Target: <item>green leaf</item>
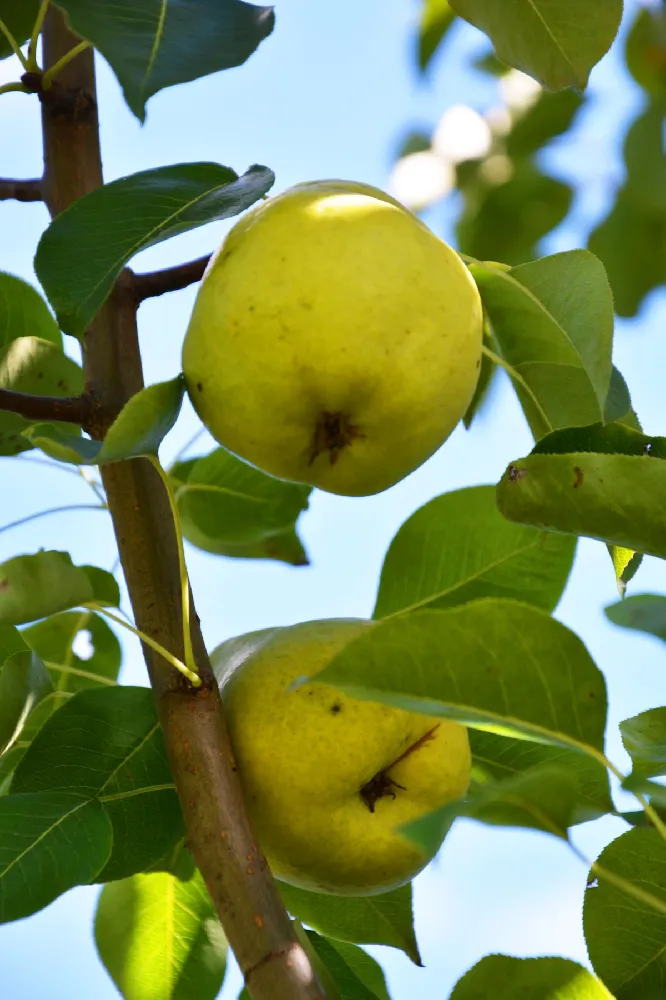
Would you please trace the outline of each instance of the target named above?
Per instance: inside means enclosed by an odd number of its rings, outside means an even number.
[[[0,755],[4,754],[18,738],[30,713],[37,703],[53,690],[49,675],[43,663],[31,649],[26,647],[10,655],[0,667]]]
[[[625,547],[609,545],[608,549],[615,573],[619,593],[621,597],[624,597],[627,585],[633,578],[640,567],[644,555]]]
[[[25,629],[21,634],[31,648],[45,661],[54,687],[59,691],[74,692],[88,688],[111,683],[117,680],[122,658],[120,643],[104,618],[89,610],[63,612],[45,619]],[[74,641],[82,633],[89,638],[92,649],[91,657],[83,659],[74,652]]]
[[[80,691],[49,719],[35,737],[16,770],[11,793],[51,791],[75,791],[80,797],[100,800],[111,821],[114,840],[111,856],[99,877],[100,882],[120,879],[144,870],[165,855],[183,836],[182,816],[167,761],[162,735],[155,711],[150,689],[127,687],[106,687]]]
[[[660,498],[666,490],[666,438],[649,438],[618,424],[571,429],[547,435],[527,458],[511,463],[497,487],[498,508],[509,520],[551,530],[597,538],[610,544],[666,558],[666,537],[663,530],[663,513]]]
[[[572,198],[571,186],[544,174],[530,161],[521,159],[516,161],[495,161],[496,175],[488,176],[488,167],[481,173],[475,169],[473,182],[469,185],[462,182],[462,167],[458,171],[459,183],[466,197],[465,208],[457,223],[457,235],[460,248],[467,254],[483,260],[504,261],[514,265],[530,260],[536,255],[536,248],[544,236],[562,222],[568,213]]]
[[[103,442],[82,438],[77,438],[58,428],[47,424],[35,424],[25,433],[30,441],[54,459],[74,464],[99,466],[132,458],[156,455],[162,441],[175,424],[181,408],[184,392],[184,381],[181,375],[172,380],[155,384],[139,391],[125,405],[109,429]]]
[[[423,73],[427,69],[449,30],[455,18],[454,13],[446,0],[423,0],[421,16],[418,34],[418,50],[417,55],[419,68]]]
[[[51,341],[31,336],[16,338],[0,348],[0,388],[31,394],[59,397],[76,396],[83,390],[83,377],[80,367],[63,353],[62,349]],[[0,455],[15,455],[34,446],[21,433],[32,426],[29,420],[18,414],[2,411],[0,415]],[[70,434],[74,434],[70,424]],[[59,423],[53,427],[62,427]]]
[[[666,642],[666,597],[659,595],[644,594],[632,596],[620,602],[606,607],[605,612],[610,621],[619,626],[640,631],[646,632],[659,638]]]
[[[617,368],[613,366],[609,390],[605,405],[604,416],[604,423],[619,422],[633,430],[642,431],[641,425],[633,409],[630,394],[625,379]]]
[[[36,19],[39,7],[39,0],[3,0],[2,9],[2,19],[9,30],[19,45],[23,44],[31,35],[33,25]],[[3,33],[0,32],[0,60],[12,55],[13,51]]]
[[[62,349],[62,335],[44,300],[34,287],[16,276],[0,271],[0,347],[4,348],[17,338],[32,337],[51,342]],[[4,36],[0,35],[0,53]],[[3,16],[5,12],[3,3]]]
[[[548,142],[569,130],[576,115],[583,103],[584,97],[572,90],[566,90],[556,94],[544,93],[514,122],[506,140],[506,151],[510,158],[530,157],[539,152]]]
[[[254,545],[291,530],[303,510],[307,509],[310,487],[273,478],[237,458],[222,448],[218,448],[210,454],[194,461],[188,468],[186,479],[182,479],[182,469],[177,468],[172,472],[181,483],[176,494],[185,536],[202,537],[222,547],[230,545]]]
[[[503,357],[527,383],[532,395],[513,383],[533,433],[538,439],[554,428],[585,425],[602,420],[611,380],[611,357],[613,330],[613,299],[603,266],[591,253],[576,250],[558,254],[504,271],[484,264],[472,264],[470,269],[478,285]]]
[[[142,122],[145,118],[145,104],[150,97],[164,88],[194,80],[212,73],[241,65],[273,30],[275,18],[272,7],[260,7],[236,0],[190,0],[185,4],[172,0],[114,0],[113,4],[91,4],[86,0],[59,0],[59,5],[67,11],[69,23],[77,34],[90,40],[109,62],[119,80],[129,107]]]
[[[114,607],[119,607],[120,603],[120,589],[117,581],[112,573],[95,566],[84,565],[79,567],[85,572],[89,579],[93,590],[94,601],[97,603]]]
[[[666,775],[666,707],[659,707],[644,712],[620,723],[620,729],[624,746],[632,760],[634,775],[650,777]]]
[[[316,678],[356,697],[377,701],[410,711],[453,719],[473,727],[599,755],[603,749],[606,712],[605,681],[580,639],[562,624],[533,607],[509,600],[483,599],[442,611],[421,611],[380,622],[347,645]]]
[[[20,625],[93,600],[93,590],[90,580],[82,568],[74,566],[70,556],[63,552],[42,550],[33,555],[17,556],[0,565],[0,624]]]
[[[400,832],[420,849],[432,855],[436,851],[457,817],[465,817],[492,825],[529,828],[548,833],[566,840],[569,826],[573,825],[578,791],[576,777],[563,768],[546,764],[533,768],[506,780],[482,784],[471,788],[464,800],[451,803],[402,827]]]
[[[191,163],[156,168],[129,176],[100,187],[79,199],[54,219],[41,237],[35,259],[35,269],[64,331],[79,338],[106,299],[122,269],[135,254],[164,240],[207,223],[236,216],[266,194],[275,179],[273,173],[264,166],[252,166],[241,178],[229,168],[213,163]]]
[[[74,793],[61,793],[49,791],[36,794],[14,794],[0,798],[0,923],[16,920],[40,910],[70,888],[91,882],[103,867],[111,849],[112,835],[110,823],[100,803],[87,800]]]
[[[380,944],[402,949],[416,965],[422,965],[413,928],[412,889],[410,884],[390,892],[368,897],[349,897],[326,895],[307,891],[281,882],[279,890],[285,904],[290,913],[319,933],[339,940],[357,944]]]
[[[636,82],[654,98],[660,99],[666,95],[666,12],[663,8],[640,8],[627,38],[626,47],[626,62],[627,68]]]
[[[192,544],[204,551],[233,558],[252,559],[267,559],[283,562],[289,565],[297,567],[309,565],[309,559],[301,541],[295,530],[289,529],[259,542],[246,544],[218,543],[216,539],[210,539],[198,533],[190,523],[184,533],[184,537]]]
[[[613,1000],[604,985],[587,970],[575,962],[564,958],[519,958],[497,954],[484,957],[458,981],[449,1000],[486,1000],[491,996],[496,1000]]]
[[[478,730],[469,730],[469,737],[472,754],[472,788],[519,776],[534,769],[548,766],[563,769],[575,778],[578,792],[572,815],[572,823],[587,822],[615,810],[611,799],[607,769],[602,763],[578,751],[510,738]]]
[[[644,298],[654,289],[666,283],[666,214],[653,212],[637,204],[633,198],[624,191],[619,191],[610,214],[591,234],[588,244],[590,248],[604,263],[613,289],[616,310],[619,316],[632,317],[637,314]],[[632,248],[631,254],[627,254],[627,246]]]
[[[575,551],[575,543],[565,537],[524,528],[517,529],[502,517],[496,507],[494,486],[478,486],[443,494],[423,506],[404,523],[391,543],[384,561],[373,618],[381,618],[420,608],[445,608],[483,597],[506,597],[524,601],[551,612],[558,603],[568,579]]]
[[[313,931],[308,931],[307,936],[316,954],[330,975],[341,1000],[390,1000],[382,970],[376,961],[360,948],[352,944],[328,939],[319,935]]]
[[[620,25],[622,14],[622,0],[549,0],[515,0],[510,4],[499,5],[492,0],[451,0],[451,5],[457,13],[490,36],[498,57],[510,65],[532,76],[550,90],[559,90],[569,87],[585,88],[592,68],[609,49]]]
[[[588,952],[594,968],[617,1000],[657,1000],[663,993],[663,986],[666,975],[666,913],[658,911],[646,901],[638,899],[612,884],[598,871],[598,885],[586,889],[584,905],[584,929]],[[657,830],[637,827],[626,832],[606,847],[598,859],[599,865],[666,904],[666,845]]]
[[[124,1000],[214,1000],[222,985],[226,968],[227,943],[202,877],[198,871],[189,880],[183,881],[168,873],[142,874],[106,885],[100,895],[95,920],[95,939],[100,958]]]

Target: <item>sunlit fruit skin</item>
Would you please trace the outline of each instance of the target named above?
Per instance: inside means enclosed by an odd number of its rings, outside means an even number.
[[[293,684],[322,670],[346,644],[374,626],[365,620],[324,620],[258,632],[225,642],[212,654],[248,810],[275,876],[304,889],[346,895],[369,895],[394,889],[412,878],[430,860],[398,832],[399,827],[465,795],[472,765],[466,728],[454,722],[400,710],[376,702],[357,700],[321,683]]]
[[[191,400],[206,427],[224,447],[275,477],[311,484],[329,492],[347,495],[369,495],[385,490],[415,469],[440,447],[464,414],[477,382],[482,340],[482,307],[476,284],[456,253],[410,212],[377,188],[345,181],[321,181],[296,186],[252,209],[233,227],[211,261],[199,289],[183,347],[183,368]]]

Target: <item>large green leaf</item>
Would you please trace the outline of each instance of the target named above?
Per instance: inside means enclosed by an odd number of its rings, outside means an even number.
[[[495,1000],[612,1000],[605,986],[588,971],[577,963],[565,958],[520,958],[496,954],[485,957],[466,973],[456,985],[449,1000],[487,1000],[490,996]]]
[[[0,348],[0,388],[31,394],[59,397],[76,396],[83,390],[83,377],[80,367],[64,354],[60,346],[52,341],[33,336],[26,336],[13,339]],[[16,413],[0,411],[0,455],[15,455],[34,446],[21,434],[32,425],[29,420]],[[70,424],[70,434],[75,435]]]
[[[381,944],[401,949],[419,966],[421,962],[413,927],[412,900],[412,889],[410,884],[390,892],[368,897],[349,897],[326,895],[307,891],[281,882],[279,888],[285,905],[291,914],[318,932],[332,938],[358,944]]]
[[[329,939],[320,935],[313,931],[307,931],[307,937],[316,955],[330,976],[335,990],[340,1000],[390,1000],[382,970],[376,961],[359,947],[348,943]]]
[[[222,986],[226,967],[227,943],[201,875],[196,871],[188,881],[167,873],[141,874],[105,885],[100,896],[95,919],[95,940],[100,957],[122,997],[128,1000],[213,1000]]]
[[[584,905],[584,929],[588,952],[594,968],[617,1000],[659,1000],[663,995],[663,988],[666,977],[666,913],[658,911],[646,900],[638,899],[603,877],[603,871],[597,871],[598,882],[586,890]],[[598,865],[666,904],[666,844],[656,829],[636,827],[620,836],[605,848],[598,860]]]
[[[586,822],[613,811],[614,807],[610,795],[608,772],[602,763],[578,751],[510,738],[478,730],[469,730],[469,737],[472,754],[472,770],[471,789],[479,788],[486,784],[516,778],[529,771],[545,767],[553,767],[563,769],[575,778],[577,793],[571,816],[571,823]]]
[[[570,89],[555,94],[542,92],[537,100],[514,122],[506,140],[507,154],[512,158],[534,156],[549,142],[569,129],[584,100],[581,94]]]
[[[32,443],[54,459],[74,464],[91,465],[102,465],[138,457],[156,455],[163,439],[173,427],[179,415],[184,394],[184,379],[178,375],[175,379],[148,386],[131,397],[109,429],[103,441],[75,437],[60,428],[47,424],[35,424],[26,433]]]
[[[653,97],[658,99],[666,96],[666,11],[663,7],[651,9],[640,8],[627,38],[626,47],[626,65],[635,81]]]
[[[638,202],[630,191],[622,189],[615,199],[610,213],[591,234],[588,243],[590,248],[602,261],[608,273],[613,290],[616,310],[621,317],[632,317],[636,315],[645,297],[654,289],[666,283],[666,212],[660,211],[656,212]],[[627,253],[627,247],[631,247],[631,253]]]
[[[478,486],[448,493],[434,499],[422,507],[403,524],[388,549],[381,575],[378,595],[373,617],[380,618],[420,608],[445,608],[483,597],[504,597],[522,600],[550,612],[557,605],[568,579],[576,545],[565,537],[510,525],[497,510],[494,487]]]
[[[422,0],[422,9],[418,33],[418,44],[417,59],[419,68],[423,72],[427,69],[456,17],[447,0]]]
[[[1,14],[1,18],[19,45],[22,45],[30,37],[33,25],[36,19],[39,8],[39,0],[3,0]],[[12,49],[4,35],[0,31],[0,60],[12,54]]]
[[[48,341],[62,348],[62,335],[44,300],[34,287],[21,279],[5,272],[0,272],[0,347],[4,348],[14,340],[20,337],[33,337]]]
[[[634,775],[649,777],[666,775],[666,707],[658,707],[646,711],[620,723],[620,727],[623,743],[632,760]]]
[[[292,529],[302,511],[307,509],[310,487],[273,478],[242,461],[219,447],[209,455],[176,467],[170,471],[179,484],[175,489],[185,537],[204,538],[219,545],[221,550],[230,545],[254,545]]]
[[[83,568],[74,566],[70,556],[64,552],[42,550],[33,555],[17,556],[0,565],[0,624],[19,625],[36,620],[94,599],[93,586]]]
[[[612,373],[613,302],[609,284],[602,264],[588,251],[569,251],[512,268],[508,271],[481,264],[469,266],[479,287],[503,358],[527,384],[531,392],[527,393],[518,383],[514,385],[535,438],[541,438],[551,429],[589,424],[603,419]]]
[[[30,713],[37,704],[54,689],[45,666],[37,655],[30,648],[25,647],[6,658],[0,666],[0,756],[11,747],[19,736]]]
[[[103,867],[110,853],[112,840],[111,825],[101,803],[87,799],[73,792],[63,793],[47,791],[34,794],[13,794],[0,798],[0,922],[16,920],[34,913],[74,886],[91,882]]]
[[[242,64],[272,31],[275,21],[272,7],[260,7],[237,0],[189,0],[184,4],[174,0],[116,0],[112,3],[90,3],[86,0],[59,0],[59,5],[66,10],[70,24],[77,34],[90,40],[108,61],[117,75],[129,107],[142,122],[145,118],[145,104],[148,99],[163,88],[197,79],[202,76]]]
[[[610,47],[619,27],[622,15],[622,0],[513,0],[499,4],[494,0],[450,0],[452,8],[461,16],[489,35],[501,60],[533,76],[548,89],[558,90],[570,87],[586,87],[590,71]]]
[[[536,608],[509,600],[483,599],[443,611],[420,611],[380,622],[348,644],[315,679],[358,697],[430,715],[454,719],[471,726],[563,747],[582,749],[598,757],[603,748],[606,711],[605,681],[580,639],[559,622]]]
[[[35,737],[16,770],[12,785],[12,793],[52,791],[75,791],[81,798],[100,801],[112,824],[114,841],[111,855],[99,878],[101,882],[122,878],[144,870],[165,855],[183,836],[182,816],[168,765],[162,736],[150,689],[129,687],[106,687],[80,691],[49,719]]]
[[[544,174],[535,164],[526,159],[504,161],[500,158],[498,176],[493,176],[492,171],[497,165],[475,173],[473,182],[468,185],[462,181],[462,167],[458,172],[459,185],[464,191],[466,198],[465,208],[457,223],[458,244],[463,252],[479,259],[507,262],[513,265],[521,264],[535,256],[537,246],[545,235],[562,222],[569,212],[573,192],[569,185]]]
[[[22,634],[26,642],[46,663],[54,687],[59,691],[74,692],[87,688],[115,682],[120,668],[122,655],[119,641],[103,617],[88,610],[63,612],[45,619],[25,629]],[[87,659],[77,655],[74,648],[76,638],[83,633],[88,637],[91,645],[91,654]]]
[[[127,262],[141,250],[206,223],[235,216],[264,196],[273,183],[274,175],[266,167],[252,166],[241,178],[229,168],[213,163],[190,163],[156,168],[125,177],[98,188],[78,200],[54,219],[41,238],[35,258],[35,269],[65,332],[80,337],[109,294],[116,279]]]
[[[661,639],[666,643],[666,597],[652,594],[633,595],[620,602],[605,608],[605,612],[610,621],[619,626],[645,632]]]
[[[566,840],[569,826],[573,825],[578,791],[575,775],[560,767],[545,764],[531,769],[503,781],[486,783],[472,787],[464,800],[451,803],[402,827],[400,832],[421,850],[431,855],[436,851],[457,817],[465,817],[492,825],[529,828],[549,833]]]
[[[509,520],[542,528],[601,539],[611,544],[666,558],[666,535],[663,529],[663,513],[661,499],[666,493],[666,439],[648,437],[621,425],[595,426],[552,433],[542,440],[528,457],[511,463],[498,485],[497,498],[499,509]]]

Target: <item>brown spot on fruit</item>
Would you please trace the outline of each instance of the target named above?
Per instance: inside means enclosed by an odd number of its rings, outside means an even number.
[[[584,475],[583,470],[579,467],[575,465],[574,470],[574,477],[573,488],[575,489],[579,488],[582,484],[584,479]]]
[[[331,706],[330,711],[331,714],[336,715],[342,712],[343,708],[342,704],[336,702]]]
[[[203,385],[200,381],[196,383],[196,387],[199,392],[202,392],[203,390]]]
[[[514,464],[508,466],[507,475],[508,481],[513,482],[517,482],[526,475],[526,470],[520,468]]]
[[[341,452],[357,439],[361,439],[365,437],[360,428],[352,423],[349,415],[342,412],[333,413],[324,411],[320,416],[315,428],[309,461],[310,466],[321,453],[328,452],[331,466],[336,463]]]

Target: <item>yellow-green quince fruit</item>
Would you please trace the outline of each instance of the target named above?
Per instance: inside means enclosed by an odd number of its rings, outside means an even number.
[[[233,227],[210,262],[200,287],[183,346],[183,369],[192,403],[211,434],[227,449],[274,476],[346,495],[370,495],[388,488],[422,464],[446,440],[467,409],[477,382],[482,340],[482,307],[477,287],[460,257],[409,211],[379,189],[352,182],[322,181],[299,185],[253,208]]]
[[[215,650],[213,659],[250,817],[275,875],[286,882],[310,890],[347,895],[368,895],[396,888],[414,877],[430,859],[399,833],[399,827],[463,796],[469,783],[471,760],[466,728],[454,722],[401,710],[375,702],[354,699],[323,683],[294,683],[319,673],[345,645],[373,626],[372,622],[351,619],[307,622],[286,628],[268,629],[227,641]]]

